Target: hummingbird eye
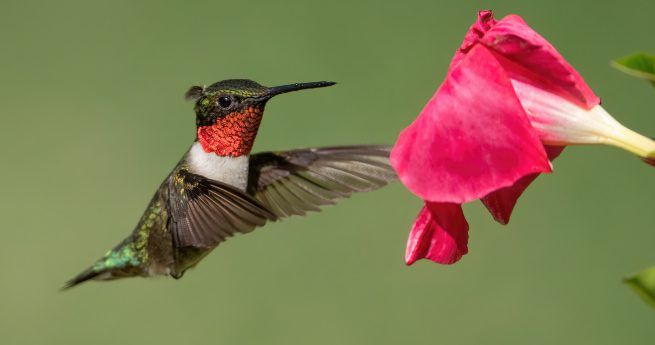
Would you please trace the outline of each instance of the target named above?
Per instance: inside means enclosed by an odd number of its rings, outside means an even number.
[[[231,97],[229,96],[222,96],[218,98],[218,102],[217,102],[220,107],[225,109],[229,108],[232,105],[233,101]]]

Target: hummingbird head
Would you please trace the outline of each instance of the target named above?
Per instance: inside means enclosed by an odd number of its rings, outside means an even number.
[[[263,114],[265,105],[269,99],[279,94],[305,89],[332,86],[336,83],[323,81],[306,83],[298,83],[272,87],[265,87],[253,81],[244,79],[232,79],[221,81],[213,84],[208,87],[192,86],[185,95],[188,100],[195,100],[195,107],[197,131],[197,138],[205,152],[213,152],[221,156],[239,156],[249,154],[255,139]]]

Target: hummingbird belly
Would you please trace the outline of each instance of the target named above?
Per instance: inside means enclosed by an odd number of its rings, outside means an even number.
[[[231,185],[243,191],[246,189],[247,183],[249,160],[249,156],[245,155],[236,157],[230,156],[219,156],[212,152],[205,152],[199,142],[195,142],[189,151],[187,158],[190,171],[195,174]]]

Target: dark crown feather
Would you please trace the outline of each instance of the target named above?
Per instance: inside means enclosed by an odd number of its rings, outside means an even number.
[[[190,87],[186,93],[185,94],[185,99],[188,100],[197,100],[202,96],[205,89],[205,86],[193,85],[195,86]]]

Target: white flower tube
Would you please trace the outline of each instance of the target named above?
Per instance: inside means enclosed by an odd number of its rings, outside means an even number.
[[[587,109],[558,95],[527,83],[512,79],[512,84],[516,93],[534,128],[538,131],[540,138],[544,144],[561,146],[568,145],[602,144],[615,146],[647,159],[655,158],[655,141],[635,132],[624,126],[615,119],[603,108],[599,105]]]

